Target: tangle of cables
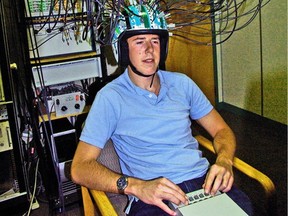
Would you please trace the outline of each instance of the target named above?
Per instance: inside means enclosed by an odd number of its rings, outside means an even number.
[[[101,7],[100,8],[102,17],[107,18],[107,20],[103,19],[100,25],[108,32],[113,34],[115,25],[117,24],[121,12],[130,5],[136,5],[147,4],[152,11],[156,10],[162,12],[165,17],[168,24],[168,29],[171,35],[176,36],[195,43],[207,45],[218,44],[222,43],[231,37],[233,33],[242,29],[254,20],[262,7],[267,4],[270,0],[189,0],[166,0],[128,1],[123,1],[105,1],[100,3]],[[102,31],[99,38],[105,38],[101,42],[105,44],[111,42],[111,35],[109,34],[103,37]],[[94,20],[98,20],[98,16],[96,16]]]
[[[46,17],[41,19],[40,27],[38,27],[37,32],[41,31],[42,28],[46,27],[46,31],[50,32],[55,31],[64,34],[70,31],[74,33],[75,38],[79,36],[79,26],[83,26],[82,31],[82,40],[86,39],[88,33],[93,32],[97,43],[104,45],[113,43],[113,34],[118,22],[121,17],[123,11],[132,5],[140,5],[144,4],[150,9],[149,13],[153,13],[153,11],[157,11],[163,14],[167,22],[167,28],[171,35],[199,44],[210,45],[222,43],[230,38],[233,33],[242,29],[248,25],[255,19],[261,8],[267,4],[270,0],[40,0],[27,0],[28,4],[27,8],[30,14],[28,17]],[[60,23],[64,24],[60,27],[56,25]]]

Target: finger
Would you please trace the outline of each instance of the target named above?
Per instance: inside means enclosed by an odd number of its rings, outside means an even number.
[[[222,180],[222,181],[221,185],[220,185],[218,190],[222,191],[226,189],[224,188],[227,188],[229,184],[229,182],[231,175],[229,172],[226,172],[223,177]]]
[[[222,172],[219,173],[216,178],[214,182],[213,187],[211,190],[211,194],[214,195],[219,190],[225,192],[229,191],[233,185],[234,179],[233,175],[231,175],[231,173],[226,171],[223,176]]]
[[[182,204],[187,205],[189,204],[188,197],[185,196],[185,199],[183,201],[179,198],[177,197],[173,194],[165,194],[165,197],[164,195],[163,200],[166,200],[171,202],[177,205],[181,205]]]
[[[226,171],[225,175],[223,177],[222,183],[219,189],[219,190],[224,192],[224,190],[226,191],[231,189],[232,185],[233,185],[234,179],[233,174],[232,174],[228,171]]]
[[[162,202],[157,203],[156,205],[164,211],[170,215],[176,216],[177,215],[176,212],[169,208],[166,204],[161,201]]]
[[[188,202],[188,197],[186,195],[179,186],[168,180],[167,179],[166,186],[163,190],[165,192],[164,195],[163,199],[170,201],[178,205],[181,203],[186,204],[187,206]]]
[[[223,177],[222,184],[223,187],[227,187],[229,182],[229,180],[231,176],[230,172],[226,172]]]
[[[213,184],[212,188],[210,192],[211,195],[215,195],[219,189],[222,183],[223,177],[222,175],[218,175],[215,180]]]
[[[203,186],[205,193],[206,193],[210,194],[213,183],[215,178],[215,174],[213,173],[212,169],[207,173]]]
[[[166,183],[168,187],[174,190],[178,193],[184,196],[185,196],[185,194],[179,186],[167,179],[166,178],[167,182]]]
[[[226,187],[227,188],[223,188],[222,191],[226,193],[227,192],[231,190],[232,186],[233,186],[234,178],[235,177],[231,176]]]

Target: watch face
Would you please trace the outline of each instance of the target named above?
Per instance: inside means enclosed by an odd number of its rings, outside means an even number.
[[[127,183],[127,177],[123,176],[121,176],[117,181],[117,187],[119,190],[123,190],[127,187],[128,183],[127,185],[128,181]]]

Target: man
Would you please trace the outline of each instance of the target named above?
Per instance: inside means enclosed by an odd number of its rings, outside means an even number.
[[[234,181],[232,168],[236,142],[232,131],[193,81],[183,74],[158,70],[159,65],[165,61],[168,38],[168,31],[160,28],[142,28],[138,30],[124,31],[119,37],[119,58],[121,63],[127,64],[127,68],[123,74],[99,91],[88,115],[73,161],[71,172],[74,182],[93,189],[116,193],[123,193],[129,195],[130,201],[128,211],[129,215],[176,215],[168,206],[166,202],[170,201],[176,204],[189,204],[185,193],[198,189],[203,185],[206,193],[214,194],[219,190],[225,192],[230,191]],[[190,118],[194,119],[209,132],[214,139],[213,143],[217,156],[215,164],[208,169],[208,161],[201,156],[196,139],[192,135]],[[111,138],[113,142],[117,153],[120,159],[120,163],[123,174],[113,172],[96,161],[106,141]]]

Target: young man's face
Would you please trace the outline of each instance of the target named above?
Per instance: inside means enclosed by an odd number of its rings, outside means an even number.
[[[137,70],[146,75],[154,74],[158,67],[160,59],[160,40],[158,35],[152,34],[142,34],[144,35],[139,35],[133,36],[127,39],[128,44],[129,48],[129,56],[131,63],[135,66]]]

